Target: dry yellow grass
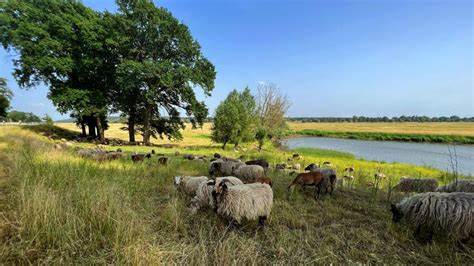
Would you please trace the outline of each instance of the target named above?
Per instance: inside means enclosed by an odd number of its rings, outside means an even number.
[[[182,131],[183,139],[182,141],[170,141],[166,138],[162,139],[152,139],[152,143],[157,144],[168,144],[170,143],[178,145],[182,147],[187,146],[208,146],[212,144],[210,137],[211,127],[211,123],[205,123],[202,128],[192,129],[191,124],[186,124],[186,128]],[[124,140],[128,140],[128,131],[120,129],[126,125],[118,123],[109,123],[109,129],[105,131],[105,138],[116,138]],[[62,128],[75,131],[80,133],[80,129],[73,123],[57,123],[56,125]],[[141,135],[136,135],[136,140],[141,142],[142,138]]]
[[[289,125],[290,129],[295,130],[301,130],[306,129],[328,131],[353,132],[368,132],[391,133],[416,134],[450,135],[474,136],[474,122],[457,122],[451,123],[447,122],[433,123],[400,122],[392,123],[382,123],[384,122],[376,123],[312,123],[290,122]]]

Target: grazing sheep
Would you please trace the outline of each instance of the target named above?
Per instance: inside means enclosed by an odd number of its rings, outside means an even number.
[[[254,220],[258,219],[259,225],[263,226],[265,225],[265,221],[270,214],[273,204],[273,191],[269,185],[257,183],[232,186],[228,186],[228,182],[222,181],[213,193],[213,197],[215,198],[217,213],[232,220],[239,224],[241,223],[242,219],[250,220]]]
[[[417,193],[426,192],[432,192],[436,190],[438,186],[438,181],[435,179],[426,179],[406,178],[402,177],[397,185],[392,188],[396,191],[405,192],[419,192]]]
[[[332,163],[328,161],[324,161],[326,162],[323,162],[323,166],[332,166]]]
[[[263,167],[259,165],[242,165],[236,169],[234,169],[233,174],[234,175],[239,178],[243,180],[253,180],[259,178],[261,178],[265,176],[265,172]]]
[[[112,151],[113,152],[108,152],[103,155],[105,155],[104,158],[106,160],[114,160],[122,158],[123,154],[122,152]]]
[[[258,165],[262,167],[263,167],[263,168],[266,173],[269,167],[269,163],[264,159],[258,159],[256,160],[251,160],[244,163],[247,165]]]
[[[213,199],[212,193],[219,184],[220,184],[224,179],[228,186],[239,185],[244,184],[241,180],[237,178],[232,176],[226,177],[220,177],[213,180],[209,180],[205,182],[200,183],[195,196],[191,201],[190,208],[190,212],[193,214],[197,212],[200,209],[207,206],[214,208],[215,206],[214,197]]]
[[[307,167],[306,166],[304,170],[306,171],[310,171],[313,172],[318,170],[319,168],[320,170],[320,166],[318,164],[313,163],[309,164]]]
[[[239,161],[228,160],[218,159],[210,163],[209,170],[209,175],[217,177],[222,176],[232,176],[235,169],[245,164]]]
[[[115,151],[120,152],[122,152],[122,150],[123,149],[119,148]]]
[[[196,192],[201,183],[209,181],[207,180],[209,179],[205,176],[199,176],[195,177],[191,176],[177,176],[175,177],[174,178],[174,184],[176,188],[180,191],[182,191],[189,195],[194,195]]]
[[[194,160],[195,158],[195,156],[191,154],[185,154],[184,153],[183,158],[189,160]]]
[[[348,167],[344,169],[344,172],[354,172],[355,171],[354,167]]]
[[[386,177],[386,175],[382,173],[379,172],[379,173],[374,174],[374,177],[379,180],[387,178]]]
[[[474,193],[474,180],[458,180],[456,183],[456,181],[444,186],[439,187],[437,190],[439,192],[467,192]]]
[[[218,153],[214,153],[213,157],[217,159],[220,159],[222,156]]]
[[[158,158],[158,163],[162,165],[167,165],[168,161],[168,158],[166,157],[162,157]]]
[[[337,180],[337,173],[335,169],[329,168],[319,168],[319,166],[315,164],[309,164],[305,169],[305,170],[309,170],[311,172],[318,172],[322,173],[324,177],[330,181],[331,182],[327,182],[323,183],[324,187],[323,187],[327,192],[330,188],[332,194],[332,192],[335,188]]]
[[[328,187],[329,187],[326,183],[330,182],[330,180],[329,179],[324,177],[323,173],[318,171],[319,172],[307,172],[298,174],[292,182],[287,187],[288,191],[290,191],[291,187],[298,184],[299,185],[304,188],[304,187],[309,186],[315,186],[315,196],[314,194],[315,199],[319,197],[320,194],[322,189],[326,189],[325,193],[329,192],[328,191]],[[330,192],[332,195],[332,190]]]
[[[151,158],[151,154],[147,153],[149,154],[133,154],[132,153],[131,158],[133,162],[138,162],[142,161],[146,158]]]
[[[450,237],[462,240],[466,240],[474,235],[474,193],[470,193],[458,192],[450,193],[428,192],[405,198],[400,203],[391,205],[392,217],[393,221],[397,223],[403,218],[415,231],[415,235],[418,239],[430,241],[434,233],[443,233]]]
[[[292,155],[292,159],[294,160],[298,160],[302,158],[298,153],[296,153]]]
[[[275,169],[279,170],[283,170],[286,169],[286,164],[284,163],[280,163],[282,164],[277,164],[275,165]]]

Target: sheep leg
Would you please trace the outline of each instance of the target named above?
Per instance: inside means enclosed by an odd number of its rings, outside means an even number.
[[[316,187],[315,185],[315,194],[314,196],[315,200],[318,200],[320,196],[321,191],[321,187],[319,183]]]
[[[424,227],[420,225],[419,227],[418,225],[414,233],[414,237],[420,242],[425,244],[428,243],[432,242],[433,232],[430,230],[425,229]]]
[[[258,222],[260,226],[264,227],[265,226],[265,222],[267,218],[266,216],[260,216],[259,218],[259,222]]]

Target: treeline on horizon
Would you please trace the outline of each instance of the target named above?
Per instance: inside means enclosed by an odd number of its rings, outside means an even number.
[[[294,122],[314,122],[318,123],[327,122],[474,122],[474,117],[458,117],[460,116],[448,116],[450,117],[444,116],[437,117],[419,116],[406,116],[392,117],[390,118],[386,116],[382,117],[367,117],[363,116],[343,117],[288,117],[287,120]]]

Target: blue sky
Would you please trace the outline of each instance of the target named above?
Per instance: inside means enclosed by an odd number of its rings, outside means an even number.
[[[473,63],[474,59],[473,6],[472,1],[270,1],[186,1],[172,0],[156,2],[168,9],[180,20],[189,26],[193,35],[201,44],[203,52],[214,64],[218,73],[212,98],[204,98],[212,113],[219,102],[234,88],[256,87],[259,82],[274,82],[290,99],[292,103],[288,116],[350,116],[354,115],[375,116],[426,115],[432,116],[449,115],[474,116]],[[61,117],[46,97],[47,88],[41,86],[27,91],[18,88],[11,74],[13,68],[10,55],[0,48],[0,76],[7,77],[10,86],[14,91],[13,108],[42,114],[47,113],[56,118]],[[87,0],[84,4],[95,9],[112,11],[116,9],[114,1],[102,1]]]

